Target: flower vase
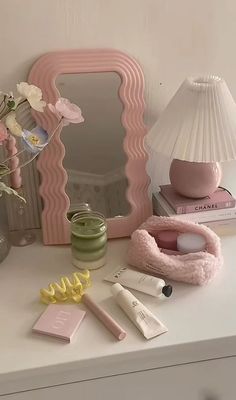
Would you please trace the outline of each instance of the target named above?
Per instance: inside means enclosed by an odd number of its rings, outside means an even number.
[[[6,258],[9,252],[11,247],[9,231],[8,219],[6,206],[5,199],[5,195],[3,194],[0,198],[0,263]]]

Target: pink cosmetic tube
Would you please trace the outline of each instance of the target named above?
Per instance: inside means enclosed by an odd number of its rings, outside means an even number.
[[[94,314],[106,327],[118,340],[122,340],[126,337],[126,333],[123,329],[106,311],[96,304],[93,300],[88,294],[84,294],[82,298],[83,303],[91,310]]]

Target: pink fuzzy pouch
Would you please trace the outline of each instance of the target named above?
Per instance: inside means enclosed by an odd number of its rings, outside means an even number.
[[[131,243],[128,252],[128,263],[133,266],[152,275],[161,275],[173,280],[185,282],[197,285],[203,285],[211,281],[223,263],[221,251],[220,239],[215,233],[205,226],[190,222],[185,222],[167,217],[152,216],[140,226],[138,230],[134,231],[131,237]],[[190,232],[200,234],[204,236],[206,240],[206,251],[181,255],[167,255],[161,252],[153,236],[157,235],[158,232],[164,230],[174,230],[180,233]]]

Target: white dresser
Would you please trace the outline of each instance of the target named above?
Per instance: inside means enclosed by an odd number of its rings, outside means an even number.
[[[169,299],[159,300],[150,296],[133,291],[136,296],[151,309],[168,328],[170,332],[148,341],[142,336],[116,304],[110,294],[110,284],[102,280],[107,273],[119,265],[124,265],[126,250],[130,239],[109,240],[107,265],[102,269],[92,272],[93,285],[88,292],[127,330],[127,337],[122,342],[117,341],[89,311],[80,327],[73,343],[68,344],[52,338],[31,333],[32,326],[46,306],[39,302],[39,289],[63,275],[70,275],[75,270],[70,263],[70,248],[66,246],[56,247],[45,247],[40,242],[24,248],[13,248],[8,257],[0,266],[0,291],[1,295],[0,312],[1,319],[0,338],[0,400],[46,400],[50,399],[65,400],[79,399],[92,400],[144,399],[151,400],[236,400],[236,267],[235,262],[236,236],[222,238],[222,243],[225,263],[224,267],[212,283],[205,287],[196,287],[183,284],[173,283],[173,295]]]

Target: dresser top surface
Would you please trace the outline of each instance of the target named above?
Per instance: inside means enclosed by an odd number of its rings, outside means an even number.
[[[110,293],[111,284],[102,280],[106,275],[120,266],[126,266],[125,257],[129,239],[118,239],[109,241],[106,267],[91,272],[93,284],[88,293],[115,318],[127,332],[127,337],[122,341],[117,341],[105,327],[88,311],[73,342],[68,344],[53,338],[33,333],[32,326],[47,306],[39,302],[39,288],[47,287],[50,282],[58,281],[61,276],[70,275],[76,270],[70,263],[70,246],[44,246],[39,242],[24,248],[12,248],[8,257],[0,266],[0,288],[1,296],[0,313],[1,317],[0,346],[0,382],[13,381],[17,379],[29,379],[31,374],[46,376],[62,373],[64,377],[70,372],[70,379],[87,379],[106,375],[139,370],[232,355],[236,344],[236,269],[234,264],[235,256],[236,236],[222,237],[224,265],[212,283],[203,287],[194,286],[173,282],[173,295],[163,300],[132,290],[133,294],[143,302],[170,330],[166,333],[147,342],[118,306]],[[84,305],[78,305],[83,309]]]

